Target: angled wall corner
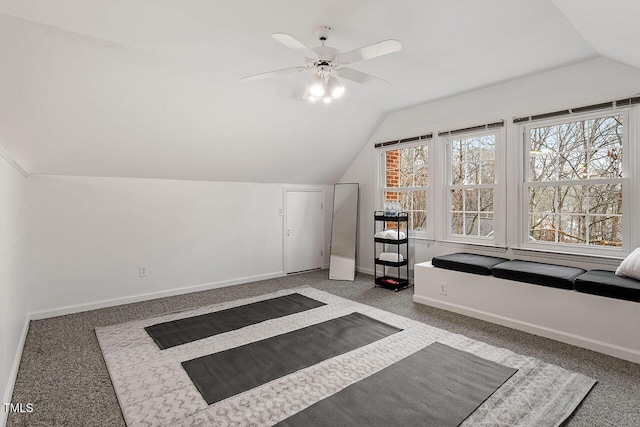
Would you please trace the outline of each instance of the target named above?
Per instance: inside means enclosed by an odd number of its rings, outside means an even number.
[[[28,237],[29,229],[27,221],[28,216],[27,185],[28,179],[24,170],[3,151],[0,157],[0,295],[0,323],[2,342],[0,342],[0,389],[4,403],[10,401],[28,326],[28,312],[29,296],[27,278],[28,256]],[[0,414],[0,425],[4,424],[7,414],[3,410]]]

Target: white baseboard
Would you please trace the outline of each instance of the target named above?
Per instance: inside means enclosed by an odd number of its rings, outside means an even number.
[[[103,308],[132,303],[183,294],[219,288],[286,276],[283,271],[251,276],[235,279],[209,283],[160,291],[98,301],[83,304],[71,305],[58,308],[34,312],[29,313],[30,319],[36,320],[59,316]]]
[[[450,311],[522,331],[588,349],[633,362],[640,363],[640,352],[635,350],[595,340],[585,337],[525,322],[510,318],[497,315],[483,311],[418,295],[413,295],[413,301],[419,303]]]
[[[18,345],[8,379],[8,383],[5,390],[2,403],[10,403],[12,396],[23,351],[24,346],[29,328],[29,324],[31,319],[27,313]],[[7,422],[8,413],[4,408],[0,408],[0,426],[5,427]],[[20,402],[24,404],[29,402]]]
[[[374,270],[372,269],[362,267],[357,267],[355,271],[370,275],[374,276]]]

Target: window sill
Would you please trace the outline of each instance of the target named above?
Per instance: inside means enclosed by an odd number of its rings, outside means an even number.
[[[419,236],[413,236],[409,235],[409,240],[413,242],[414,244],[425,245],[430,246],[436,243],[436,240],[430,237],[424,236],[425,235]]]
[[[562,260],[584,262],[592,262],[603,265],[612,266],[618,266],[624,258],[624,257],[598,255],[593,255],[581,253],[561,251],[553,251],[540,249],[526,248],[511,248],[514,255],[529,256],[533,256],[558,260]]]
[[[437,243],[443,246],[454,247],[459,248],[480,249],[486,251],[498,253],[504,253],[509,249],[506,247],[498,246],[493,244],[483,243],[469,242],[465,242],[446,240],[438,240]]]

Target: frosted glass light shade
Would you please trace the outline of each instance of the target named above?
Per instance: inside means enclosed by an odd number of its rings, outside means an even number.
[[[342,96],[344,94],[345,90],[344,86],[340,85],[340,84],[337,79],[338,78],[331,76],[328,81],[327,86],[328,92],[332,98],[338,98]]]
[[[316,98],[320,98],[324,96],[326,92],[325,87],[325,83],[324,78],[321,74],[317,74],[311,77],[308,87],[309,93]]]

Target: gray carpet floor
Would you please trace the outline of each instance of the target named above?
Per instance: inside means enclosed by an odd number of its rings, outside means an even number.
[[[115,324],[181,310],[268,293],[281,289],[308,285],[333,294],[385,310],[528,356],[535,357],[594,378],[598,383],[565,425],[573,427],[586,426],[640,426],[640,365],[504,327],[412,302],[413,288],[397,292],[374,287],[372,276],[359,274],[355,282],[329,281],[327,269],[303,274],[108,308],[36,321],[30,324],[12,400],[14,402],[33,403],[35,412],[27,414],[9,414],[8,426],[105,426],[120,427],[125,425],[94,331],[95,326]]]

